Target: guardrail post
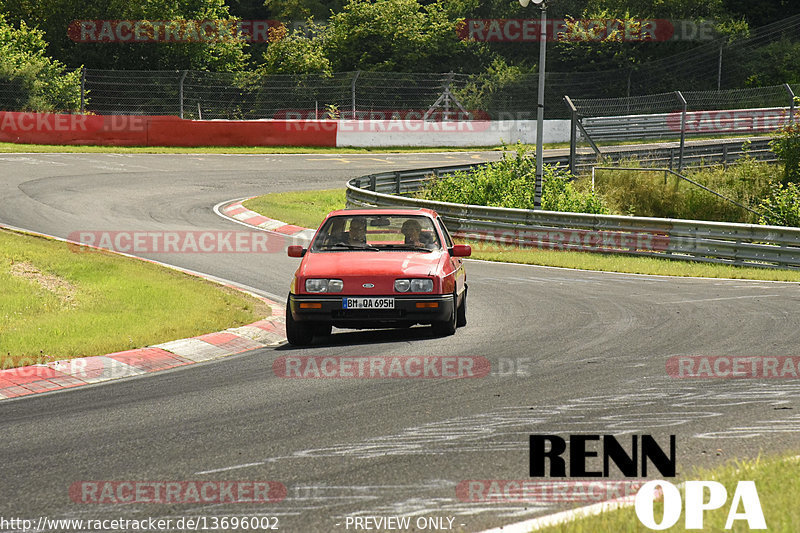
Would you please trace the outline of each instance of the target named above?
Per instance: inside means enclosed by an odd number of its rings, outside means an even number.
[[[370,189],[374,192],[376,192],[376,175],[373,174],[369,176],[370,180]]]
[[[577,141],[577,126],[578,116],[577,109],[567,94],[564,97],[564,101],[570,110],[570,115],[571,119],[570,126],[570,141],[569,164],[569,172],[574,175],[575,173]]]
[[[683,96],[680,91],[676,91],[676,95],[680,102],[682,106],[681,123],[681,130],[680,147],[678,165],[679,172],[683,172],[683,160],[685,144],[686,126],[687,102]]]
[[[187,75],[188,70],[183,70],[179,83],[179,107],[180,111],[179,115],[182,120],[184,117],[184,81]]]
[[[395,172],[395,193],[399,195],[401,191],[401,176],[400,172]]]
[[[352,119],[355,120],[356,118],[356,81],[359,77],[361,70],[357,70],[351,82],[351,95],[352,115]]]
[[[728,160],[728,145],[723,143],[722,148],[722,156],[723,168],[727,168]]]
[[[794,123],[795,105],[795,94],[791,87],[788,83],[784,83],[784,86],[787,91],[789,95],[790,100],[790,104],[789,123],[792,124]]]
[[[81,81],[80,90],[80,113],[83,114],[85,113],[85,88],[86,72],[86,68],[82,67]]]

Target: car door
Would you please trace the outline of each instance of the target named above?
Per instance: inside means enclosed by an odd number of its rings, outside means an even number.
[[[463,293],[466,280],[466,276],[462,258],[451,256],[449,253],[447,254],[449,263],[450,271],[454,272],[454,278],[455,280],[457,293],[460,298]],[[436,222],[441,232],[444,237],[445,243],[444,243],[448,250],[452,249],[454,243],[452,238],[442,220],[441,217],[437,217]]]

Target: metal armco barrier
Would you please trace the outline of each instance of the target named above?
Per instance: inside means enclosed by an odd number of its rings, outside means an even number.
[[[347,184],[347,207],[425,207],[437,210],[453,235],[475,242],[478,249],[484,246],[495,249],[530,248],[600,252],[772,268],[800,268],[800,228],[738,224],[705,221],[554,212],[467,205],[431,201],[404,196],[415,192],[432,176],[472,170],[481,165],[464,165],[374,174],[351,179]]]
[[[747,154],[756,159],[768,162],[777,162],[776,154],[769,149],[769,138],[754,138],[745,140],[740,139],[705,141],[696,141],[685,145],[683,153],[683,167],[707,167],[721,164],[725,165],[730,164]],[[595,152],[579,152],[575,154],[574,173],[578,174],[591,172],[591,168],[602,162],[617,162],[628,159],[636,159],[640,162],[645,162],[653,166],[679,169],[680,153],[680,146],[654,147],[650,145],[643,145],[639,147],[629,147],[603,152],[598,156]],[[570,163],[568,155],[553,157],[546,157],[543,162],[551,164],[559,163],[567,167]]]

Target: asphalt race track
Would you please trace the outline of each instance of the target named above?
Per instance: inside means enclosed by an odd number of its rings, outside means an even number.
[[[450,338],[432,338],[426,327],[397,331],[338,332],[329,343],[297,351],[284,346],[142,377],[0,403],[0,517],[94,519],[199,516],[276,516],[283,532],[347,531],[346,517],[452,517],[454,531],[477,531],[564,509],[555,505],[532,502],[471,502],[458,499],[455,488],[463,480],[528,480],[528,436],[533,433],[653,434],[662,443],[675,433],[679,475],[695,465],[712,466],[733,458],[791,452],[800,449],[800,384],[795,380],[685,380],[669,378],[665,368],[668,357],[685,355],[800,356],[800,284],[661,278],[468,261],[469,324]],[[0,156],[0,223],[64,237],[80,230],[133,230],[246,229],[216,215],[211,208],[221,201],[280,191],[339,187],[349,178],[371,172],[474,162],[500,156],[494,152],[390,155],[115,155],[5,154]],[[78,504],[70,501],[69,486],[81,480],[273,480],[289,489],[285,501],[267,504]],[[493,373],[481,379],[316,380],[276,378],[272,361],[285,355],[386,356],[483,356],[492,363]],[[283,299],[298,261],[279,254],[186,254],[149,254],[149,258],[221,277]]]

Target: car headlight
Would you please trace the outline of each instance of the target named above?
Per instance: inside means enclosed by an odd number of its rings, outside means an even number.
[[[421,278],[419,279],[399,279],[395,281],[394,287],[397,292],[432,292],[433,288],[433,281],[430,279]]]
[[[343,288],[343,281],[338,279],[317,279],[311,278],[305,280],[305,286],[306,292],[314,293],[333,292],[341,292]]]
[[[431,292],[433,289],[433,281],[429,279],[412,279],[410,286],[410,292]]]

